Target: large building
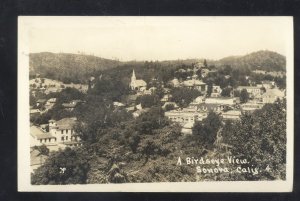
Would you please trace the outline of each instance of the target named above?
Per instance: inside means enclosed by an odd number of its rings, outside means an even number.
[[[241,92],[244,88],[250,95],[254,97],[260,95],[262,92],[261,87],[253,86],[240,86],[236,89]]]
[[[190,89],[195,89],[203,93],[206,93],[207,91],[207,87],[206,83],[202,82],[201,80],[191,79],[192,80],[187,80],[183,82],[183,86]]]
[[[65,118],[58,121],[52,120],[49,121],[49,130],[50,134],[54,136],[56,139],[57,143],[72,144],[72,143],[76,144],[79,140],[80,142],[80,137],[77,135],[76,134],[74,130],[74,126],[76,123],[77,119],[75,118]]]
[[[201,121],[205,118],[207,117],[207,113],[204,112],[195,108],[185,108],[181,109],[173,110],[165,112],[165,116],[169,118],[171,121],[176,122],[177,122],[183,125],[190,122]]]
[[[228,111],[222,112],[221,115],[224,120],[236,120],[240,119],[241,115],[241,111],[239,110],[230,110]]]
[[[146,89],[147,85],[147,83],[143,80],[137,80],[136,77],[135,72],[133,69],[130,85],[129,83],[129,88],[130,86],[131,90],[138,90],[140,91],[142,89]]]
[[[232,106],[236,105],[237,101],[236,98],[228,97],[212,97],[210,98],[206,98],[205,101],[206,104],[217,104],[228,105]]]

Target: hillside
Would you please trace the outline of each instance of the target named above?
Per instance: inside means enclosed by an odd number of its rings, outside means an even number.
[[[42,53],[34,53],[30,54],[30,74],[34,75],[37,73],[44,77],[62,81],[65,83],[86,83],[89,77],[99,74],[99,71],[109,70],[105,72],[110,72],[110,69],[116,68],[115,71],[119,71],[123,75],[129,76],[133,68],[134,68],[141,77],[150,79],[150,77],[155,76],[161,72],[158,69],[170,71],[170,76],[172,76],[172,70],[184,66],[191,66],[197,62],[203,62],[203,59],[190,59],[182,60],[160,61],[134,61],[122,62],[115,60],[111,60],[89,55],[58,53],[52,53],[44,52]],[[259,69],[269,71],[285,71],[285,65],[286,61],[285,57],[277,53],[269,51],[259,51],[243,56],[231,56],[215,61],[211,60],[207,60],[208,64],[218,67],[229,65],[235,68],[248,68],[252,70]]]
[[[115,60],[104,59],[102,58],[90,55],[75,54],[59,53],[54,53],[44,52],[42,53],[32,53],[29,55],[30,61],[29,65],[31,74],[37,74],[35,73],[41,74],[42,77],[45,77],[66,82],[66,83],[71,82],[77,83],[81,82],[85,82],[88,77],[92,75],[96,71],[103,70],[115,67],[121,63]]]
[[[215,62],[215,66],[229,65],[233,67],[234,68],[248,68],[253,70],[254,69],[259,69],[267,71],[285,71],[286,63],[286,57],[275,52],[269,51],[258,51],[246,55],[244,56],[232,56],[221,59]]]

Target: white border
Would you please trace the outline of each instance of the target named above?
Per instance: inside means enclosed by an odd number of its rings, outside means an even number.
[[[293,171],[294,129],[294,67],[293,26],[293,17],[276,17],[287,22],[285,29],[289,29],[286,36],[287,42],[286,46],[287,52],[286,56],[287,62],[287,165],[286,163],[287,170],[286,181],[232,181],[196,182],[152,183],[137,183],[115,184],[97,184],[75,185],[44,185],[38,186],[30,184],[30,161],[29,122],[29,53],[29,40],[30,28],[32,28],[32,20],[39,18],[46,20],[53,17],[18,17],[18,191],[26,192],[291,192],[293,188]],[[200,18],[225,18],[223,17],[197,17]],[[251,17],[266,19],[275,17]],[[73,17],[58,17],[65,20]],[[79,17],[82,18],[91,18],[95,19],[97,17]],[[236,17],[237,19],[246,17]]]

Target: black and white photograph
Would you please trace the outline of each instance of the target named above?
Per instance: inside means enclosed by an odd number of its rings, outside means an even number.
[[[288,192],[292,190],[293,180],[294,91],[293,40],[293,17],[105,17],[19,16],[18,21],[18,191],[51,191],[167,192]]]

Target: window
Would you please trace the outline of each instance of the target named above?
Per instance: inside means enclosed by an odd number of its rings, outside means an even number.
[[[42,139],[40,139],[40,143],[42,143]]]
[[[66,140],[68,140],[68,136],[66,136]]]
[[[63,134],[63,130],[61,130],[61,134]]]
[[[61,141],[64,141],[64,137],[61,137]]]
[[[66,131],[66,134],[68,134],[68,128]]]

